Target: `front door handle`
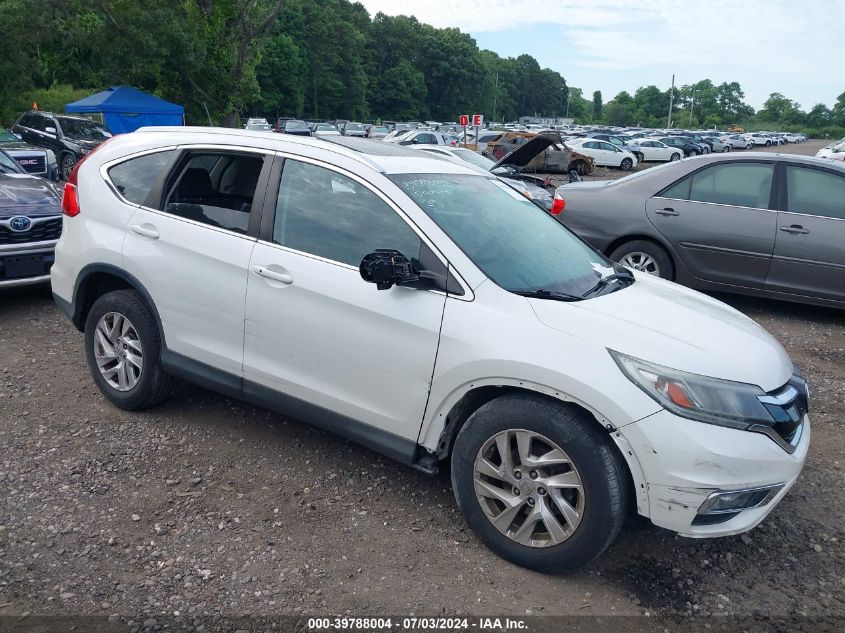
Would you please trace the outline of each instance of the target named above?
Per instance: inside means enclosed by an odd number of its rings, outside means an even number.
[[[659,209],[654,212],[658,214],[665,216],[679,216],[679,212],[676,211],[672,208],[666,207],[668,208]]]
[[[160,235],[157,229],[153,225],[144,223],[146,224],[135,224],[130,227],[133,232],[139,235],[153,239],[158,239]]]
[[[783,226],[779,227],[781,231],[794,234],[808,234],[809,230],[805,229],[800,225],[791,225],[789,226]]]
[[[286,284],[293,284],[293,277],[288,273],[273,270],[265,266],[255,265],[252,269],[255,274],[272,280]]]

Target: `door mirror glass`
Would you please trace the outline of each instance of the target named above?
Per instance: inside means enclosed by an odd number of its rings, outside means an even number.
[[[23,140],[22,136],[20,134],[16,133],[13,135],[19,140]]]
[[[44,131],[48,134],[52,135],[56,135],[57,131],[55,127],[49,126],[47,128],[46,126]]]
[[[359,271],[363,279],[369,283],[375,283],[378,290],[386,290],[391,288],[394,284],[398,285],[418,281],[419,273],[411,262],[400,251],[389,249],[379,249],[365,256],[360,264]]]

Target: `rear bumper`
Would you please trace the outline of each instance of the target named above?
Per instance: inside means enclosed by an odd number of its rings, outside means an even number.
[[[806,458],[811,436],[809,418],[805,416],[800,440],[793,453],[789,453],[767,436],[760,433],[731,429],[680,418],[665,410],[619,429],[633,450],[642,469],[647,489],[648,503],[640,506],[640,512],[648,515],[654,524],[674,531],[683,536],[697,538],[727,536],[747,531],[758,525],[776,506],[798,479]],[[717,517],[709,516],[712,522],[702,519],[699,511],[706,512],[705,502],[715,493],[773,489],[762,503]]]

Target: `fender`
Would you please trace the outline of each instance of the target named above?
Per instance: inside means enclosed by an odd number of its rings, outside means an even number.
[[[598,423],[602,425],[626,462],[634,486],[638,513],[644,516],[649,516],[649,507],[648,486],[641,466],[637,457],[626,438],[608,418],[589,404],[558,389],[544,384],[513,378],[490,377],[463,384],[455,388],[430,416],[423,422],[417,442],[431,454],[442,454],[441,436],[447,429],[447,417],[454,406],[471,391],[484,387],[508,387],[525,391],[532,391],[565,402],[576,404],[592,414]]]
[[[122,280],[140,294],[151,311],[155,319],[161,339],[162,349],[166,348],[165,335],[157,308],[150,294],[141,282],[135,277],[126,271],[111,264],[101,263],[91,263],[83,267],[77,276],[74,286],[72,302],[70,308],[71,318],[74,324],[81,332],[84,328],[83,312],[86,305],[86,294],[88,290],[87,285],[89,280],[93,275],[101,273],[110,275]]]

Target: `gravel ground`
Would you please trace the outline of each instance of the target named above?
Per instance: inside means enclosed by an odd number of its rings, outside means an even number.
[[[845,480],[845,315],[830,310],[725,295],[720,297],[756,319],[779,339],[807,375],[813,390],[813,441],[805,471],[792,492],[760,527],[746,535],[708,541],[685,540],[634,517],[614,546],[592,568],[570,576],[545,576],[517,568],[495,557],[469,532],[457,510],[446,473],[430,478],[344,440],[279,415],[188,386],[153,411],[137,414],[117,410],[102,398],[86,370],[81,335],[56,311],[45,288],[0,292],[0,611],[0,615],[45,614],[127,614],[142,620],[176,614],[188,621],[215,615],[389,614],[682,615],[693,614],[845,616]]]

